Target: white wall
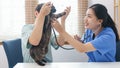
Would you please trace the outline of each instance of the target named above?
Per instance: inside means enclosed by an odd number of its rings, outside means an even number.
[[[89,3],[88,4],[89,6],[93,4],[98,3],[103,4],[105,7],[106,5],[106,7],[108,10],[108,12],[112,18],[113,20],[114,18],[114,0],[88,0]]]
[[[76,49],[70,50],[65,50],[61,48],[60,48],[57,50],[56,51],[53,47],[52,49],[53,59],[54,62],[87,62],[88,60],[88,58],[86,54],[85,53],[81,53],[75,50]],[[63,47],[70,48],[72,47],[70,45],[66,45]]]

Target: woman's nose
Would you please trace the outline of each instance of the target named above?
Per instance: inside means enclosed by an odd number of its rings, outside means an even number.
[[[84,19],[84,23],[88,22],[87,21],[87,17],[85,15]]]

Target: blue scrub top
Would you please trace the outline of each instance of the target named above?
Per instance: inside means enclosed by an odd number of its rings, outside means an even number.
[[[93,32],[91,30],[87,29],[83,37],[82,36],[82,41],[83,39],[84,43],[90,42],[96,49],[95,51],[87,52],[85,53],[87,54],[89,58],[89,62],[114,62],[115,61],[116,47],[116,37],[112,29],[108,27],[106,28],[104,28],[93,40]]]

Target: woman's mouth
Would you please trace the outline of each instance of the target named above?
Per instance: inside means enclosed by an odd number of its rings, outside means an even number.
[[[86,23],[85,23],[84,27],[87,28],[88,28],[88,25],[90,24]]]

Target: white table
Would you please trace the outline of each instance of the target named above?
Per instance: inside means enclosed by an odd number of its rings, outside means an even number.
[[[100,63],[94,62],[88,62],[90,63],[86,62],[56,62],[52,63],[48,63],[44,66],[40,66],[35,63],[19,63],[14,66],[14,68],[120,68],[120,62],[98,62]]]

